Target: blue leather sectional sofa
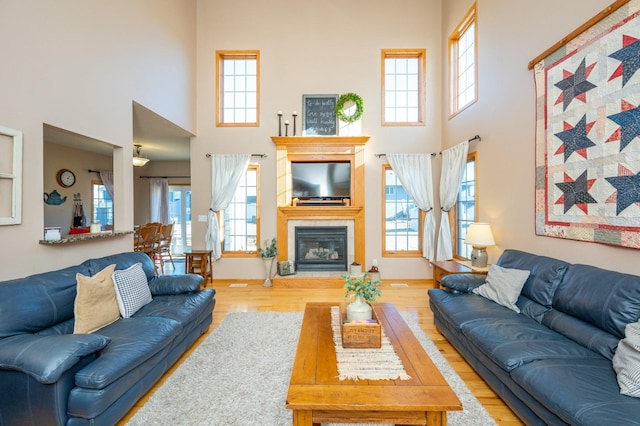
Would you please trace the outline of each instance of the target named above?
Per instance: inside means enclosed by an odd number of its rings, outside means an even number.
[[[531,271],[517,302],[521,314],[470,292],[485,281],[486,276],[466,274],[445,276],[442,280],[443,289],[429,289],[430,304],[437,328],[495,391],[527,425],[640,425],[640,398],[621,395],[612,362],[618,343],[625,335],[625,324],[637,322],[640,317],[640,277],[606,270],[586,265],[571,264],[555,259],[507,249],[496,263],[501,267]]]
[[[127,413],[140,397],[144,395],[211,324],[215,291],[211,289],[199,290],[203,279],[196,275],[156,276],[150,259],[144,253],[132,252],[88,260],[77,266],[0,283],[0,425],[113,425]],[[74,302],[76,294],[76,273],[91,276],[111,264],[116,264],[116,269],[125,269],[138,262],[142,263],[153,299],[130,318],[120,319],[90,334],[74,334]]]

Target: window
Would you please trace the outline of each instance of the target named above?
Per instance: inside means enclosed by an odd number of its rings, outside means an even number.
[[[464,18],[449,38],[449,65],[451,74],[450,79],[450,90],[451,94],[450,105],[450,112],[452,116],[460,112],[472,104],[477,100],[477,44],[476,7],[475,2]]]
[[[456,256],[469,259],[471,254],[472,247],[464,243],[469,225],[471,223],[476,221],[477,213],[477,204],[476,195],[477,191],[476,176],[476,152],[469,154],[466,166],[463,175],[455,209],[455,232],[452,233],[455,237],[454,249]]]
[[[100,180],[97,181],[93,180],[92,183],[91,217],[91,223],[100,223],[103,231],[106,226],[113,226],[114,221],[113,220],[113,203],[105,187]]]
[[[425,73],[426,53],[425,49],[412,50],[384,49],[382,53],[383,97],[383,125],[424,125]]]
[[[225,210],[223,221],[224,233],[223,254],[229,254],[233,253],[243,255],[249,254],[254,255],[257,251],[257,244],[259,236],[258,229],[258,213],[259,201],[258,192],[259,172],[258,165],[251,164],[248,168],[240,182],[232,200]]]
[[[216,76],[217,76],[216,95],[218,110],[216,121],[216,126],[259,126],[259,51],[250,51],[217,51]]]
[[[174,223],[172,240],[171,241],[171,252],[174,254],[182,254],[191,250],[191,226],[192,222],[191,213],[191,190],[189,185],[169,185],[169,214],[170,222]]]
[[[384,180],[383,178],[384,189],[383,206],[384,221],[383,256],[421,256],[422,226],[424,218],[423,213],[416,205],[412,198],[407,194],[390,165],[383,165]]]

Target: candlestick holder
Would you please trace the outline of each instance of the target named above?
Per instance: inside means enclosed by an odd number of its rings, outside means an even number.
[[[288,129],[289,125],[288,121],[286,122],[285,123],[285,136],[288,136]]]
[[[293,119],[293,136],[296,136],[296,123],[297,113],[294,111],[292,115]]]
[[[283,115],[281,111],[279,111],[277,115],[278,115],[278,126],[279,130],[278,132],[278,136],[282,136],[282,124],[281,119],[282,121],[282,115]]]

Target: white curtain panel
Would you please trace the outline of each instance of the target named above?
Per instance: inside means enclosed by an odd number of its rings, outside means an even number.
[[[437,255],[437,261],[453,259],[452,242],[448,212],[455,205],[464,170],[466,166],[469,141],[464,141],[453,147],[442,151],[442,167],[440,183],[440,201],[442,212],[440,225],[438,234]]]
[[[424,231],[423,246],[423,256],[430,260],[434,260],[435,250],[435,234],[436,224],[433,209],[434,200],[433,193],[433,185],[431,159],[431,154],[387,154],[387,159],[392,168],[408,195],[412,197],[419,209],[426,211],[423,227]]]
[[[213,154],[211,157],[212,177],[211,184],[211,199],[210,208],[208,214],[208,227],[205,239],[205,246],[207,250],[212,250],[212,256],[215,261],[221,257],[221,238],[219,224],[216,213],[225,209],[232,199],[239,183],[248,166],[251,157],[250,154]]]
[[[165,224],[169,224],[169,187],[167,178],[149,178],[150,190],[150,221]]]
[[[104,185],[107,192],[109,196],[112,201],[114,200],[114,191],[113,176],[113,172],[111,171],[100,170],[99,174],[103,185]]]

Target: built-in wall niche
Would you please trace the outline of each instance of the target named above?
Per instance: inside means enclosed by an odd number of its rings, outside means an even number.
[[[84,225],[89,226],[92,220],[92,191],[94,183],[100,182],[100,174],[88,171],[113,170],[113,145],[88,136],[47,124],[43,124],[43,196],[44,228],[60,228],[61,237],[68,235],[72,227],[79,224],[74,222],[76,203],[81,202],[85,216]],[[101,223],[101,229],[113,229],[113,214],[109,223]]]

